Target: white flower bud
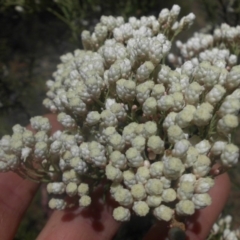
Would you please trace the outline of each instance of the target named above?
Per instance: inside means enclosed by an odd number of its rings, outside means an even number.
[[[214,223],[214,224],[211,231],[212,231],[215,236],[219,231],[220,229],[221,228],[217,225],[219,224]]]
[[[124,58],[124,59],[117,60],[119,61],[119,65],[121,70],[121,74],[122,78],[128,79],[131,73],[132,69],[130,60],[128,58]]]
[[[127,161],[125,155],[118,151],[113,151],[110,155],[110,159],[113,166],[120,169],[124,169],[126,167],[126,163]]]
[[[224,148],[220,157],[221,162],[224,166],[231,167],[237,163],[238,162],[239,154],[239,149],[236,145],[232,144],[227,144]]]
[[[142,156],[141,157],[141,153],[136,149],[134,148],[129,148],[126,152],[126,157],[128,160],[130,165],[134,167],[138,167],[142,165],[143,165],[143,160],[144,160]]]
[[[195,149],[197,150],[199,154],[206,155],[209,151],[211,147],[211,145],[209,141],[207,140],[203,140],[201,141],[197,144],[195,145]]]
[[[157,108],[157,102],[155,98],[153,97],[149,97],[143,104],[142,110],[143,108],[143,112],[146,116],[150,116],[156,114]]]
[[[158,21],[159,19],[160,24],[162,24],[167,21],[168,18],[170,14],[169,10],[166,8],[164,8],[164,10],[163,8],[159,14]]]
[[[89,112],[88,113],[86,119],[87,124],[91,126],[93,125],[97,125],[95,124],[99,123],[101,116],[97,111],[91,111]]]
[[[89,144],[90,156],[91,161],[97,166],[105,166],[105,165],[107,161],[107,159],[105,155],[105,149],[102,145],[94,141]]]
[[[80,154],[81,158],[85,160],[86,161],[90,160],[90,155],[89,144],[85,142],[83,142],[79,147]]]
[[[25,130],[22,135],[22,138],[24,145],[29,146],[29,147],[33,146],[34,142],[34,137],[33,132],[29,130]]]
[[[91,49],[91,39],[90,32],[85,30],[83,32],[82,30],[81,37],[82,43],[85,50],[87,50]]]
[[[79,206],[82,207],[88,207],[91,203],[91,198],[89,196],[85,195],[84,195],[80,197],[79,202]]]
[[[172,94],[176,93],[180,93],[182,91],[182,87],[180,83],[178,82],[174,82],[170,84],[170,89],[168,90],[168,94],[170,94],[172,95],[173,98],[175,96]]]
[[[140,167],[137,170],[136,175],[136,179],[138,183],[140,183],[145,184],[150,177],[150,173],[148,168],[144,166]]]
[[[151,41],[151,44],[149,46],[149,57],[150,61],[154,63],[155,64],[159,64],[159,63],[164,56],[165,55],[168,53],[171,47],[171,42],[169,41],[164,37],[166,39],[161,40],[159,39],[160,37],[158,36],[162,34],[159,34],[155,39],[154,37]]]
[[[82,183],[78,186],[77,191],[79,196],[81,196],[88,195],[89,191],[89,185],[85,183]]]
[[[192,13],[189,14],[181,19],[180,21],[180,25],[179,23],[180,27],[178,28],[182,29],[185,29],[190,27],[193,23],[195,18],[195,15]]]
[[[145,185],[146,192],[150,195],[159,195],[161,194],[163,190],[163,186],[162,182],[158,179],[149,179]]]
[[[118,190],[123,189],[123,185],[122,187],[121,183],[117,182],[113,182],[110,187],[110,192],[112,197],[114,197],[114,195]]]
[[[113,147],[114,150],[122,151],[124,149],[125,145],[125,141],[123,137],[119,134],[117,133],[112,134],[109,138],[109,145]]]
[[[182,130],[179,126],[175,125],[170,126],[167,130],[168,138],[170,143],[176,143],[176,142],[185,138],[184,134]]]
[[[146,195],[146,192],[144,186],[140,183],[136,184],[131,187],[131,193],[134,199],[136,200],[140,200],[145,199]]]
[[[207,156],[203,155],[199,155],[197,160],[193,165],[193,172],[197,177],[201,177],[206,176],[206,175],[210,170],[210,166],[211,162],[209,158]]]
[[[184,174],[180,177],[179,181],[180,183],[183,182],[189,182],[194,185],[196,181],[196,176],[194,174],[188,173],[190,174]]]
[[[149,211],[149,207],[146,202],[142,201],[136,201],[138,202],[134,202],[133,209],[132,207],[133,210],[137,215],[142,217],[147,215]]]
[[[125,102],[132,101],[133,101],[136,95],[136,84],[135,82],[130,80],[121,79],[117,81],[116,86],[116,91],[118,96],[121,100]]]
[[[164,147],[164,143],[160,137],[158,136],[153,136],[149,137],[149,138],[147,142],[147,146],[150,150],[156,154],[160,154],[163,153],[164,149],[165,149]]]
[[[60,199],[52,198],[49,202],[48,204],[51,209],[61,210],[65,209],[66,205],[66,202],[62,199]]]
[[[208,192],[210,188],[214,186],[214,180],[208,177],[204,178],[200,178],[195,182],[194,189],[195,193],[204,193]]]
[[[121,77],[121,70],[120,65],[116,62],[112,65],[111,66],[108,72],[108,80],[110,84],[112,84],[119,80]]]
[[[44,142],[37,142],[35,145],[34,155],[36,159],[41,160],[45,159],[47,155],[48,151],[48,147],[46,143]]]
[[[161,183],[162,182],[164,190],[165,189],[167,189],[171,187],[171,180],[170,180],[167,178],[163,176],[160,178]]]
[[[157,125],[156,123],[152,121],[147,121],[149,122],[145,122],[143,132],[144,137],[149,138],[151,136],[155,135],[157,132]]]
[[[86,105],[79,97],[75,97],[70,99],[69,100],[69,107],[73,112],[75,114],[84,115],[87,111]]]
[[[178,215],[183,216],[193,215],[195,211],[195,207],[193,202],[189,200],[183,200],[179,201],[176,205],[176,211]]]
[[[153,196],[148,196],[146,200],[146,204],[147,203],[149,207],[157,207],[161,204],[162,198],[160,196],[156,196],[152,195]]]
[[[196,209],[200,209],[205,207],[211,205],[212,201],[210,195],[207,193],[203,193],[201,194],[194,194],[192,200],[194,204]]]
[[[49,132],[51,128],[50,122],[49,122],[48,118],[46,118],[39,116],[37,116],[32,118],[31,117],[30,121],[32,128],[37,131],[44,131]]]
[[[204,89],[202,85],[201,87],[197,82],[192,82],[185,90],[185,94],[184,92],[186,102],[189,104],[195,105],[195,104],[199,102],[199,97]]]
[[[219,141],[215,141],[212,146],[210,152],[210,153],[215,156],[219,156],[220,155],[227,144],[227,142],[223,140],[217,140]]]
[[[79,183],[80,181],[78,176],[75,170],[71,169],[72,170],[67,170],[63,172],[62,177],[62,181],[66,184],[71,183],[69,182]]]
[[[218,121],[217,126],[217,130],[219,133],[223,133],[225,135],[229,134],[234,129],[238,126],[238,118],[234,115],[228,114],[224,116]]]
[[[133,200],[131,192],[129,190],[125,189],[121,188],[123,189],[118,189],[114,194],[114,199],[123,206],[127,206],[126,207],[132,204],[133,202]]]
[[[211,65],[210,62],[204,61],[201,63],[200,63],[196,70],[195,75],[196,81],[208,88],[211,87],[212,87],[217,84],[220,73],[220,68]]]
[[[194,190],[194,186],[191,182],[187,181],[185,182],[181,181],[179,185],[179,188],[177,190],[177,195],[178,199],[182,200],[191,199],[193,195]]]
[[[157,102],[158,109],[161,111],[167,111],[173,107],[174,105],[174,100],[172,96],[173,95],[163,95],[165,96],[161,96],[161,97]]]
[[[196,124],[198,126],[204,126],[208,125],[211,119],[212,119],[212,115],[213,107],[208,103],[202,103],[197,109],[195,113],[194,112],[193,120],[194,124]]]
[[[77,157],[80,156],[80,150],[78,146],[77,145],[73,145],[72,147],[71,145],[70,151],[73,157]]]
[[[151,74],[155,67],[154,66],[152,62],[148,61],[145,62],[137,69],[136,74],[136,78],[138,82],[142,82],[147,79],[149,79],[150,74]]]
[[[103,136],[107,139],[105,140],[109,141],[110,136],[118,132],[116,131],[115,127],[108,127],[104,129],[102,133],[103,133]]]
[[[174,102],[173,111],[178,111],[182,110],[185,104],[185,101],[182,93],[180,92],[174,92],[172,95]]]
[[[226,92],[226,90],[220,85],[218,84],[214,86],[207,94],[205,98],[206,101],[213,105],[216,105],[222,98]]]
[[[189,76],[191,76],[193,72],[194,68],[194,64],[190,61],[186,61],[181,67],[181,73],[185,74]],[[178,48],[179,48],[183,47],[181,46],[181,42],[180,41],[176,41],[176,44]]]
[[[23,134],[23,133],[25,129],[25,128],[21,126],[18,124],[17,124],[12,127],[13,133],[18,133]]]
[[[231,98],[229,98],[225,100],[220,107],[218,112],[220,116],[225,116],[226,114],[230,114],[237,115],[240,109],[240,101],[237,99]]]
[[[141,104],[143,104],[147,99],[148,98],[150,97],[150,93],[152,88],[153,88],[152,86],[148,85],[149,84],[147,83],[151,81],[145,81],[147,82],[142,83],[138,85],[137,84],[136,91],[136,95],[137,101]],[[154,83],[153,84],[154,86]]]
[[[153,213],[154,215],[158,220],[162,220],[167,221],[167,222],[171,220],[174,212],[172,209],[164,205],[160,205],[160,206],[154,209]]]
[[[151,97],[153,97],[157,100],[159,100],[165,93],[165,88],[163,84],[155,84],[154,88],[153,88],[151,93]]]
[[[239,88],[235,90],[231,93],[233,94],[228,95],[226,98],[226,99],[231,98],[237,99],[240,100],[240,89]]]
[[[121,170],[118,170],[120,169],[114,167],[109,164],[106,167],[105,172],[107,179],[108,179],[115,182],[120,182],[122,179],[122,174]]]
[[[151,177],[156,178],[161,178],[161,177],[163,174],[163,163],[162,161],[158,161],[153,163],[152,163],[149,170],[150,172]]]
[[[162,201],[165,202],[171,202],[175,201],[177,196],[176,191],[172,188],[167,188],[169,189],[164,189],[162,195]]]
[[[137,149],[137,150],[141,152],[145,149],[145,144],[146,140],[143,136],[139,135],[141,136],[137,136],[133,139],[131,141],[132,146]]]
[[[183,110],[178,113],[177,114],[175,120],[176,124],[180,127],[183,128],[187,127],[191,125],[191,120],[192,122],[194,114],[196,110],[196,108],[192,105],[186,105]]]
[[[176,124],[175,121],[177,115],[178,114],[174,112],[170,112],[164,120],[163,125],[164,128],[167,129],[171,126]]]
[[[174,147],[172,151],[172,156],[180,158],[183,158],[186,154],[190,145],[189,141],[188,141],[184,139],[183,140],[177,141],[174,145]]]
[[[171,12],[170,10],[170,15],[176,19],[179,14],[181,9],[179,5],[174,4],[172,7]]]
[[[170,179],[175,180],[182,174],[185,168],[180,159],[174,157],[170,157],[168,160],[164,161],[164,167],[163,171],[165,176],[166,177]]]
[[[50,152],[53,153],[59,153],[62,147],[62,142],[57,140],[55,140],[50,146]]]
[[[87,164],[83,160],[78,157],[75,157],[71,159],[70,162],[70,166],[74,168],[74,169],[77,173],[82,174],[87,172],[88,168]]]
[[[235,66],[234,66],[228,74],[226,80],[225,85],[227,89],[231,89],[230,90],[238,87],[240,83],[240,69],[239,65]]]
[[[127,114],[124,108],[121,104],[117,103],[113,103],[110,107],[111,112],[116,116],[119,121],[120,119],[120,121],[125,119],[127,115]]]
[[[164,65],[163,66],[162,64],[161,69],[158,74],[158,80],[157,78],[158,83],[162,83],[164,84],[169,82],[168,77],[169,79],[169,73],[171,70],[168,66]]]
[[[232,216],[231,215],[227,215],[226,217],[225,215],[224,221],[225,219],[225,223],[230,224],[231,224],[232,220]]]
[[[124,184],[129,188],[130,188],[134,185],[137,184],[137,180],[136,180],[134,172],[131,170],[127,170],[123,172],[123,176]]]
[[[130,219],[130,214],[131,216],[129,209],[125,208],[124,208],[122,206],[115,208],[113,211],[113,218],[117,221],[121,221],[119,222],[125,221],[129,221]]]
[[[65,184],[61,182],[51,182],[53,183],[48,183],[47,186],[47,192],[51,194],[51,193],[56,194],[61,194],[65,192]]]
[[[46,132],[42,131],[38,131],[34,136],[35,142],[44,142],[48,143],[48,134],[47,136]]]
[[[78,186],[77,185],[75,182],[71,182],[67,184],[66,189],[66,193],[71,197],[76,195],[77,193]]]
[[[71,135],[65,135],[65,134],[61,136],[61,141],[62,139],[63,146],[65,150],[70,150],[72,146],[75,146],[77,144],[75,136]]]
[[[109,110],[104,110],[101,112],[101,116],[102,122],[105,127],[116,126],[117,126],[118,122],[118,121],[115,115]]]
[[[76,122],[75,121],[71,116],[66,114],[62,112],[63,113],[58,114],[57,119],[65,128],[74,128],[76,126]]]

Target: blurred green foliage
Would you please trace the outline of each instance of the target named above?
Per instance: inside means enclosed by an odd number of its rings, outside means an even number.
[[[222,23],[226,23],[232,26],[237,26],[240,22],[240,0],[215,0],[213,1],[205,0],[198,1],[204,8],[207,21],[211,22],[213,27]]]

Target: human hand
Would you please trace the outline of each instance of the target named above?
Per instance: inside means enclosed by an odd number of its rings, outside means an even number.
[[[92,197],[92,203],[87,209],[76,208],[63,211],[54,211],[47,223],[36,240],[107,240],[111,240],[121,225],[112,218],[112,211],[115,204],[110,198],[107,198],[106,203],[103,203],[100,197],[102,192],[100,187]],[[22,218],[37,190],[40,185],[24,179],[15,174],[10,172],[0,175],[0,235],[1,240],[8,240],[13,239]],[[195,240],[205,240],[213,224],[218,217],[227,200],[230,189],[230,182],[227,174],[222,174],[216,178],[214,187],[209,191],[212,198],[212,202],[211,206],[201,210],[196,211],[194,215],[188,219],[186,226],[188,239]],[[164,222],[159,222],[151,228],[144,238],[144,240],[164,239],[167,235],[168,227]],[[58,123],[53,115],[48,116],[53,126],[53,132],[61,127]]]

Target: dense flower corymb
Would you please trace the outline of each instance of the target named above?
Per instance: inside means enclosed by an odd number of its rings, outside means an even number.
[[[110,195],[121,205],[113,210],[113,217],[119,221],[129,220],[131,213],[144,217],[151,211],[157,219],[167,221],[177,217],[192,215],[195,211],[211,204],[211,198],[207,192],[214,184],[214,176],[210,175],[211,168],[217,161],[225,170],[238,162],[239,148],[231,142],[232,131],[239,125],[237,115],[240,108],[240,70],[240,66],[236,66],[236,56],[228,48],[230,43],[228,37],[220,37],[216,34],[212,35],[197,34],[185,44],[177,42],[182,56],[177,57],[169,53],[173,40],[177,34],[191,25],[195,15],[190,14],[177,21],[180,8],[175,4],[171,10],[163,9],[157,18],[153,16],[138,19],[131,17],[126,23],[122,17],[115,18],[103,16],[92,33],[85,31],[81,32],[84,50],[76,50],[61,57],[62,63],[58,65],[52,80],[47,81],[48,92],[43,104],[51,111],[58,114],[58,120],[65,129],[50,136],[50,123],[44,117],[35,117],[30,120],[34,133],[18,125],[14,126],[12,136],[4,135],[0,142],[0,172],[13,171],[32,180],[48,182],[47,191],[55,196],[48,202],[51,209],[63,209],[69,206],[64,197],[78,197],[80,207],[88,207],[91,203],[91,193],[99,180],[106,180]],[[172,69],[164,63],[168,54],[169,60],[178,68]],[[213,59],[213,53],[218,57]]]

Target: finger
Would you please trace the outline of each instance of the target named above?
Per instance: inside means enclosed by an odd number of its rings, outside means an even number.
[[[144,237],[143,240],[165,240],[167,238],[168,232],[170,228],[169,227],[169,223],[164,221],[158,221],[149,231]]]
[[[120,226],[120,224],[113,219],[112,215],[112,211],[115,205],[116,204],[109,199],[107,200],[107,204],[103,204],[102,199],[100,201],[101,191],[96,191],[92,197],[92,203],[89,207],[84,209],[78,208],[73,210],[59,211],[54,212],[46,225],[43,230],[38,237],[37,240],[56,240],[54,239],[63,240],[67,239],[76,240],[87,240],[91,239],[98,240],[111,240]]]
[[[227,174],[223,174],[215,178],[215,183],[214,187],[210,190],[209,194],[211,195],[212,200],[212,204],[208,207],[196,212],[192,217],[190,217],[187,223],[187,231],[188,239],[195,240],[205,240],[208,235],[212,227],[212,226],[219,216],[227,201],[230,191],[230,182],[229,178]]]
[[[12,172],[2,173],[0,175],[0,226],[1,240],[13,239],[13,238],[23,216],[28,207],[38,188],[39,184],[34,183],[20,177],[16,174]],[[45,116],[49,119],[53,126],[51,131],[52,133],[61,128],[61,125],[57,121],[56,115],[49,114]],[[31,129],[29,125],[27,128]]]
[[[14,236],[20,222],[27,208],[36,192],[38,188],[38,184],[31,182],[27,180],[23,179],[14,173],[10,172],[8,173],[0,174],[0,193],[1,191],[0,198],[0,231],[2,240],[8,240],[13,239]]]
[[[215,178],[215,184],[213,188],[209,192],[212,198],[212,204],[208,207],[201,210],[196,211],[196,213],[188,219],[186,227],[188,228],[186,232],[188,239],[195,240],[205,240],[210,231],[213,224],[216,220],[221,212],[228,198],[230,190],[230,183],[229,178],[227,174],[223,174]],[[168,224],[161,221],[152,227],[144,239],[147,240],[153,240],[166,239],[169,228]]]

